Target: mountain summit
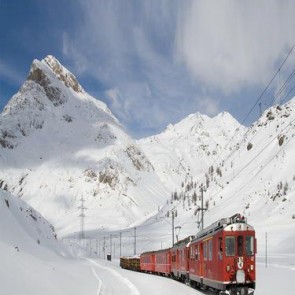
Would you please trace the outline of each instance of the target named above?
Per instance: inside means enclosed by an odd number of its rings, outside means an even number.
[[[63,67],[57,59],[50,55],[41,61],[34,60],[27,79],[18,92],[10,100],[0,116],[0,166],[4,168],[0,172],[0,187],[5,188],[13,194],[22,198],[54,224],[58,232],[64,234],[75,231],[79,231],[81,202],[88,208],[85,219],[86,229],[112,227],[128,225],[157,209],[167,196],[167,191],[158,178],[152,165],[135,141],[127,134],[118,121],[104,103],[94,98],[85,91],[73,74]]]

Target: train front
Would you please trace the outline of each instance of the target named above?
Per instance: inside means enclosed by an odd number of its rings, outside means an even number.
[[[246,223],[244,217],[238,214],[233,217],[232,223],[226,226],[223,231],[224,252],[223,269],[224,282],[226,282],[226,289],[219,294],[242,295],[250,295],[254,294],[256,275],[256,266],[255,262],[256,246],[255,232],[253,227]]]

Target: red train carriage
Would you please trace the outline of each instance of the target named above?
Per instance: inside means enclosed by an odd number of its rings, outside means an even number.
[[[171,274],[171,257],[170,248],[168,249],[160,250],[156,252],[155,253],[155,271],[156,273],[161,275],[170,276]]]
[[[146,252],[141,254],[140,257],[140,267],[141,271],[146,272],[155,273],[155,251],[151,251],[153,252]]]
[[[189,262],[188,258],[189,254],[189,244],[193,237],[191,236],[190,236],[174,244],[173,248],[171,248],[171,272],[173,277],[177,279],[182,281],[186,281],[188,279],[189,267]]]
[[[225,218],[216,222],[199,233],[189,246],[189,278],[192,285],[203,286],[208,286],[220,291],[219,294],[242,295],[249,295],[254,293],[255,285],[255,259],[256,247],[255,232],[252,226],[246,223],[244,218],[237,214],[229,218]]]

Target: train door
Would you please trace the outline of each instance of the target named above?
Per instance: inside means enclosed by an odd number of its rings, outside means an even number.
[[[200,260],[200,270],[199,268],[200,277],[203,277],[204,275],[204,255],[203,242],[201,242],[200,245],[200,258],[199,256]]]

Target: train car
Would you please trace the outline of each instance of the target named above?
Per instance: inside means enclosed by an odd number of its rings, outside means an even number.
[[[169,276],[170,278],[171,272],[171,258],[170,247],[169,249],[165,249],[161,250],[155,252],[155,273],[159,274],[160,275]]]
[[[245,218],[236,213],[233,217],[221,219],[199,233],[189,246],[189,280],[192,285],[204,287],[210,287],[218,290],[220,295],[228,294],[233,295],[247,295],[254,294],[255,284],[255,263],[256,245],[255,232],[253,227],[245,222]]]
[[[128,257],[120,257],[120,266],[124,269],[126,269],[136,271],[140,271],[140,257],[138,256],[130,256]]]
[[[193,237],[191,236],[190,236],[178,242],[172,247],[170,251],[171,253],[171,271],[173,278],[184,282],[188,279],[189,267],[189,245]]]
[[[153,252],[146,252],[141,254],[140,257],[140,267],[141,271],[149,273],[155,273],[155,251],[151,251]]]

